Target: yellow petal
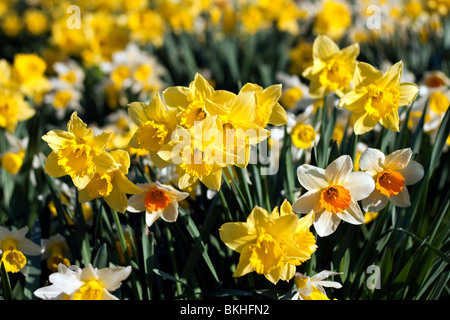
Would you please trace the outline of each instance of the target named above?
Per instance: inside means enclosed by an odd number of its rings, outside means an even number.
[[[374,83],[375,81],[383,76],[382,73],[371,65],[367,63],[363,62],[358,62],[356,66],[352,81],[355,88],[367,86],[370,84]]]
[[[313,210],[310,211],[310,212],[299,220],[297,228],[297,231],[302,231],[309,230],[313,223],[315,218],[315,214]]]
[[[244,247],[239,258],[239,261],[235,271],[233,274],[233,277],[240,277],[253,271],[254,271],[253,267],[250,262],[251,253],[248,247]]]
[[[58,165],[58,159],[56,153],[52,152],[48,155],[48,156],[45,162],[45,166],[44,169],[47,174],[55,178],[60,177],[67,175],[67,174],[62,167]]]
[[[268,123],[277,126],[281,126],[286,124],[288,120],[287,119],[287,114],[285,109],[277,102],[273,107],[269,118]]]
[[[408,105],[413,101],[414,101],[417,96],[419,91],[419,87],[416,84],[412,83],[401,83],[399,89],[399,106],[403,106]]]
[[[316,60],[323,60],[332,55],[339,52],[339,48],[335,42],[332,39],[325,35],[321,35],[317,36],[313,43],[313,59]]]
[[[93,137],[93,134],[92,129],[88,129],[86,124],[79,118],[76,111],[72,113],[72,114],[69,121],[68,120],[67,127],[68,131],[72,133],[75,137],[83,138],[88,137]]]
[[[128,152],[124,150],[114,150],[110,152],[110,154],[115,161],[116,163],[120,165],[120,170],[125,174],[127,174],[130,166],[130,157]]]
[[[200,176],[199,179],[206,187],[212,190],[219,190],[221,186],[222,174],[222,169],[220,168],[214,168],[209,175],[204,176]]]
[[[135,123],[135,124],[139,126],[149,120],[145,111],[145,104],[141,102],[133,102],[129,104],[128,105],[128,113],[130,117]]]
[[[256,239],[256,235],[250,232],[249,225],[243,222],[229,222],[231,223],[226,223],[221,226],[219,230],[220,237],[224,244],[234,251],[240,253],[243,249],[246,246]]]
[[[379,85],[383,86],[384,87],[397,87],[400,83],[403,67],[403,62],[399,61],[392,66],[387,70],[383,76],[379,81]]]
[[[364,103],[367,98],[367,91],[363,90],[359,90],[357,91],[351,91],[347,93],[339,100],[338,107],[340,108],[344,108],[348,110],[353,113],[360,113],[364,112]]]
[[[189,105],[189,101],[187,100],[187,96],[189,92],[189,88],[180,86],[173,86],[175,87],[170,87],[163,91],[163,99],[165,104],[171,107],[176,108],[185,108]]]
[[[390,130],[394,131],[399,132],[399,118],[398,109],[394,109],[384,118],[380,120],[381,125]]]
[[[359,114],[353,114],[352,117],[352,121],[354,124],[354,131],[356,135],[360,135],[365,133],[371,130],[375,127],[378,122],[378,120],[366,113],[363,113]]]

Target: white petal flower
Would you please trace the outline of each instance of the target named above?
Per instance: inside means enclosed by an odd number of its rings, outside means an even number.
[[[299,167],[297,173],[300,184],[307,190],[292,206],[294,211],[301,213],[309,213],[312,209],[315,213],[315,218],[314,227],[319,236],[326,236],[334,232],[337,228],[341,220],[345,221],[352,224],[362,224],[364,221],[364,216],[357,202],[369,196],[376,186],[371,176],[363,172],[353,172],[353,163],[350,156],[344,155],[331,162],[326,169],[319,168],[306,164]]]
[[[369,148],[361,154],[360,163],[360,169],[371,175],[375,183],[375,188],[371,194],[366,198],[362,200],[362,204],[365,211],[370,212],[377,212],[383,209],[390,200],[395,206],[402,207],[407,207],[411,205],[410,198],[407,187],[407,185],[411,185],[416,183],[422,179],[424,175],[424,170],[422,165],[411,159],[412,155],[412,150],[408,148],[397,150],[386,156],[380,150]]]

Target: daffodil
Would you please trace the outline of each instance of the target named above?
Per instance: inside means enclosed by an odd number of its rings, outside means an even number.
[[[157,166],[162,167],[167,166],[168,163],[162,160],[157,154],[171,139],[172,133],[176,126],[176,122],[175,118],[176,112],[176,108],[169,108],[164,105],[159,94],[158,94],[147,104],[136,102],[129,104],[128,113],[130,117],[135,123],[137,125],[137,129],[130,141],[129,146],[136,149],[144,149],[148,151],[152,160],[154,161]]]
[[[162,184],[157,181],[143,184],[137,184],[138,187],[143,190],[143,192],[130,197],[127,210],[130,212],[146,212],[146,224],[148,228],[160,217],[167,222],[176,222],[178,215],[178,203],[188,197],[189,193],[185,192],[181,192],[169,185]]]
[[[265,276],[271,282],[275,284],[280,280],[288,281],[295,275],[295,266],[309,259],[316,248],[315,239],[309,229],[313,219],[313,211],[301,220],[292,211],[289,203],[284,202],[280,211],[276,207],[270,215],[264,208],[256,206],[248,216],[246,222],[231,222],[223,224],[219,230],[221,240],[230,248],[240,254],[239,262],[232,277],[240,277],[254,271]]]
[[[47,142],[52,151],[48,156],[45,163],[45,172],[51,176],[55,177],[70,176],[75,186],[80,189],[84,189],[95,175],[96,173],[100,174],[109,171],[118,169],[119,167],[112,156],[104,150],[110,138],[110,133],[105,132],[95,136],[91,128],[87,128],[87,126],[78,116],[76,111],[71,116],[67,126],[67,131],[56,129],[49,132],[41,138]]]
[[[119,169],[100,173],[96,173],[84,189],[81,189],[79,193],[79,201],[82,203],[98,198],[102,197],[109,206],[114,210],[123,213],[126,211],[128,204],[128,199],[126,194],[135,194],[140,193],[143,191],[139,188],[127,178],[128,171],[130,166],[130,158],[128,152],[121,150],[115,150],[110,152],[110,154],[114,159]]]
[[[178,124],[186,128],[192,127],[196,121],[201,121],[209,116],[219,115],[226,112],[225,110],[219,111],[223,109],[222,104],[234,96],[235,94],[225,90],[215,90],[212,86],[201,74],[197,73],[188,87],[180,86],[169,87],[163,91],[163,96],[164,102],[168,107],[177,108],[178,112],[177,118]],[[214,110],[213,111],[207,106],[213,106]],[[206,104],[207,100],[210,104]]]
[[[282,92],[282,86],[279,84],[272,85],[264,88],[256,84],[251,83],[247,83],[241,88],[240,92],[254,92],[256,96],[256,109],[254,121],[255,124],[263,128],[264,128],[269,124],[277,126],[285,125],[287,122],[287,117],[285,109],[280,105],[279,100],[281,96]]]
[[[20,92],[2,87],[0,90],[0,128],[3,128],[13,134],[19,122],[27,120],[34,116],[35,110],[26,100],[24,96]]]
[[[2,264],[6,272],[16,273],[23,270],[27,262],[26,255],[35,256],[42,254],[44,250],[43,247],[35,243],[26,237],[28,230],[28,226],[17,230],[10,230],[4,227],[0,226],[0,250],[1,256],[0,264]]]
[[[61,264],[58,267],[58,272],[52,273],[49,277],[49,281],[53,284],[37,289],[34,293],[35,296],[44,300],[119,300],[112,293],[121,287],[122,281],[126,280],[132,271],[131,266],[123,267],[104,268],[100,269],[95,268],[90,264],[83,268],[73,265],[69,267]]]
[[[363,172],[353,172],[353,162],[349,155],[343,155],[338,158],[329,164],[326,169],[319,168],[308,164],[303,164],[297,169],[297,174],[300,184],[308,191],[292,204],[294,212],[303,213],[309,213],[312,209],[315,213],[314,227],[318,235],[322,237],[328,236],[334,232],[342,220],[352,224],[358,225],[364,223],[364,216],[359,206],[358,201],[368,197],[375,187],[375,184],[371,176]]]
[[[333,281],[325,281],[323,280],[330,276],[338,275],[341,273],[329,271],[322,271],[312,277],[306,276],[300,273],[296,273],[294,280],[296,287],[296,294],[292,298],[292,300],[329,300],[325,291],[324,287],[330,287],[338,289],[342,287],[340,283]]]
[[[221,185],[223,168],[227,166],[227,163],[235,164],[235,155],[224,152],[223,147],[223,133],[222,124],[216,116],[206,118],[202,121],[197,123],[188,130],[180,126],[175,131],[174,138],[157,153],[164,160],[175,165],[178,177],[178,187],[183,190],[200,180],[206,187],[212,190],[219,190]]]
[[[349,90],[352,78],[356,65],[356,59],[359,54],[359,43],[352,44],[341,50],[335,42],[327,36],[320,35],[314,40],[312,53],[313,57],[313,64],[303,71],[302,75],[306,78],[310,80],[309,93],[312,98],[321,98],[332,92],[336,93],[340,98]]]
[[[47,268],[52,272],[56,272],[60,263],[67,267],[70,266],[70,251],[66,241],[64,237],[60,234],[56,234],[47,239],[43,239],[43,245],[46,249],[43,254],[42,259],[46,261]]]
[[[338,107],[344,108],[352,112],[352,120],[354,124],[354,132],[358,135],[365,133],[371,130],[379,123],[386,128],[393,131],[399,131],[399,115],[398,111],[399,107],[410,104],[416,97],[419,89],[417,85],[412,83],[400,83],[403,66],[403,61],[398,61],[383,74],[368,63],[359,62],[357,66],[353,78],[353,89],[340,99]]]
[[[424,170],[422,165],[411,159],[413,151],[409,148],[397,150],[387,155],[377,149],[369,148],[361,154],[360,161],[360,168],[372,177],[375,183],[375,188],[371,194],[366,198],[362,200],[363,210],[370,212],[377,212],[383,209],[389,201],[399,207],[407,207],[411,205],[407,185],[411,185],[416,183],[422,179],[424,175]]]

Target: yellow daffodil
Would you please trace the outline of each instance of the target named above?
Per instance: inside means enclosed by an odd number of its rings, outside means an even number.
[[[314,40],[312,53],[313,59],[313,64],[303,71],[302,75],[306,78],[310,80],[309,93],[312,98],[321,98],[332,92],[336,93],[340,98],[350,89],[350,85],[356,65],[356,59],[359,54],[359,44],[355,43],[341,50],[334,41],[327,36],[320,35]]]
[[[111,293],[120,288],[122,283],[131,273],[131,266],[124,267],[104,268],[100,269],[94,268],[89,264],[83,268],[73,265],[69,267],[62,264],[58,265],[58,272],[52,273],[49,277],[49,281],[53,284],[37,289],[34,293],[35,296],[44,300],[117,300],[119,299]]]
[[[130,141],[129,146],[136,149],[146,149],[150,154],[150,156],[157,166],[162,167],[166,166],[168,164],[161,160],[157,154],[163,146],[167,144],[170,141],[172,133],[176,126],[176,119],[175,121],[176,112],[176,108],[167,108],[163,103],[159,94],[158,94],[147,104],[136,102],[129,104],[128,113],[137,126],[135,133]]]
[[[223,224],[219,230],[221,240],[230,248],[240,254],[239,263],[232,277],[240,277],[254,271],[265,276],[269,281],[275,284],[280,280],[288,281],[295,275],[295,266],[309,259],[316,248],[314,236],[310,233],[309,228],[313,220],[313,211],[301,220],[292,211],[289,203],[283,202],[280,213],[276,207],[270,215],[264,208],[256,206],[249,215],[246,222],[231,222]]]
[[[321,272],[312,277],[309,277],[296,272],[294,280],[296,287],[296,294],[292,298],[292,300],[329,300],[323,287],[330,287],[338,289],[342,287],[340,283],[333,281],[324,281],[324,279],[330,276],[339,275],[340,273],[329,271],[321,271]]]
[[[56,234],[47,239],[43,239],[43,244],[46,249],[42,257],[46,262],[47,267],[51,272],[56,272],[59,264],[63,264],[67,267],[70,266],[70,261],[69,259],[70,255],[70,251],[66,241],[64,237],[60,234]]]
[[[126,194],[135,194],[140,193],[143,191],[139,188],[126,177],[130,164],[130,158],[128,152],[121,150],[115,150],[110,152],[110,154],[114,159],[119,169],[100,173],[96,173],[84,189],[81,189],[79,193],[79,201],[82,203],[98,198],[102,197],[109,206],[114,210],[123,213],[126,211],[128,204],[128,200]]]
[[[146,212],[146,224],[148,228],[160,217],[167,222],[176,222],[178,215],[178,203],[188,197],[189,193],[179,191],[169,185],[162,184],[157,181],[144,184],[137,184],[138,187],[144,191],[142,193],[131,196],[129,200],[129,204],[127,210],[131,212]]]
[[[120,169],[112,156],[104,150],[110,138],[110,133],[104,133],[94,136],[92,129],[88,129],[86,124],[78,117],[77,112],[73,112],[67,125],[67,131],[56,129],[49,132],[41,138],[47,142],[52,151],[48,156],[45,163],[45,172],[51,176],[55,177],[70,176],[75,186],[80,189],[84,189],[95,175],[97,173],[101,174],[107,171]]]
[[[322,9],[316,16],[313,27],[313,33],[318,34],[324,34],[330,37],[335,40],[341,39],[345,33],[352,23],[352,17],[351,12],[347,4],[343,1],[336,1],[326,0]]]
[[[20,93],[16,91],[11,90],[4,88],[0,88],[0,127],[5,129],[11,133],[14,133],[16,127],[19,122],[27,120],[32,117],[35,113],[35,109],[26,101],[24,96]]]
[[[222,124],[216,116],[206,118],[202,121],[197,123],[188,130],[179,126],[175,131],[174,138],[159,151],[158,155],[164,160],[175,165],[178,177],[178,187],[183,190],[192,185],[199,180],[208,188],[214,190],[219,190],[221,185],[223,168],[229,163],[233,164],[236,161],[234,155],[223,152],[223,133]]]
[[[44,248],[27,238],[26,235],[28,231],[28,226],[17,230],[10,230],[4,227],[0,226],[0,244],[1,256],[0,264],[2,264],[6,272],[17,273],[23,269],[27,262],[26,255],[34,256],[42,254]]]
[[[251,83],[247,83],[241,88],[240,92],[254,92],[256,95],[256,100],[257,104],[254,122],[257,125],[264,128],[269,124],[277,126],[283,125],[287,123],[287,115],[285,110],[278,101],[280,99],[282,92],[282,86],[278,84],[263,88],[258,85]]]
[[[373,129],[377,123],[393,131],[399,131],[399,119],[398,108],[409,104],[416,98],[419,89],[417,85],[412,83],[400,83],[403,66],[403,62],[399,61],[390,68],[383,74],[379,71],[369,64],[360,62],[357,66],[353,78],[353,89],[340,99],[338,107],[344,108],[352,112],[355,134],[359,135],[367,132]]]
[[[411,205],[407,185],[411,185],[416,183],[421,180],[424,175],[424,170],[421,164],[411,159],[413,151],[409,148],[397,150],[385,156],[379,149],[368,148],[361,154],[360,161],[360,168],[371,176],[375,183],[375,189],[367,198],[362,200],[362,204],[365,211],[372,212],[377,212],[383,209],[387,205],[388,201],[399,207],[407,207]]]
[[[352,172],[353,168],[353,162],[349,155],[344,155],[331,162],[326,169],[319,168],[308,164],[303,164],[298,168],[297,173],[300,184],[307,190],[293,205],[294,211],[300,213],[309,213],[312,209],[315,213],[314,227],[318,235],[322,237],[328,236],[334,232],[342,220],[355,225],[364,223],[364,216],[357,202],[369,196],[376,186],[371,176],[363,172]]]
[[[201,74],[197,73],[188,87],[178,86],[170,87],[163,91],[163,96],[164,102],[168,107],[177,108],[179,112],[177,116],[178,124],[186,128],[190,128],[197,121],[201,121],[209,116],[219,115],[226,112],[225,110],[221,111],[219,110],[223,109],[222,104],[234,96],[235,94],[225,90],[215,90],[211,85]],[[213,111],[210,110],[208,106],[213,106],[215,107]],[[207,100],[210,104],[206,104]]]

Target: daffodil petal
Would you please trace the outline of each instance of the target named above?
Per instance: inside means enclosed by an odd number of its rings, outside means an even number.
[[[297,170],[297,176],[299,181],[302,186],[308,190],[317,190],[325,188],[328,186],[328,181],[325,173],[325,169],[320,168],[307,164],[302,164]]]
[[[407,185],[411,185],[416,183],[420,181],[423,178],[424,174],[424,169],[422,165],[417,162],[413,160],[410,160],[407,166],[404,168],[398,171],[405,179],[404,183]]]

